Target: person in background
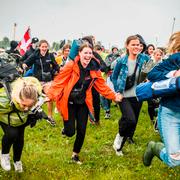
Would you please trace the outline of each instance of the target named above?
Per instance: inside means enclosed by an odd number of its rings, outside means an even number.
[[[156,122],[157,121],[153,119],[156,118],[157,114],[157,109],[159,106],[159,98],[154,98],[152,99],[151,99],[147,101],[148,103],[148,112],[150,119],[153,125],[154,123],[154,126]],[[157,49],[159,48],[155,49],[152,55],[151,54],[151,58],[148,63],[151,63],[151,69],[155,66],[162,61],[163,53],[161,50],[162,49]],[[155,127],[155,131],[157,131],[157,127],[155,126],[154,129]]]
[[[16,62],[14,62],[18,65],[16,66],[19,66],[21,56],[19,51],[18,42],[13,40],[10,42],[10,49],[5,51],[5,52],[11,56],[11,57],[15,59]]]
[[[25,69],[34,65],[34,71],[33,76],[37,78],[41,83],[42,84],[45,95],[49,86],[49,85],[59,70],[59,67],[55,60],[55,58],[53,54],[51,53],[49,53],[49,43],[45,40],[40,40],[38,49],[28,58],[24,61],[22,65],[23,69]],[[47,106],[49,121],[48,121],[53,127],[56,123],[55,120],[53,118],[53,102],[49,101],[48,103],[47,101]]]
[[[123,96],[119,93],[115,93],[106,85],[104,80],[101,75],[99,60],[95,58],[93,54],[93,47],[88,43],[84,43],[80,46],[78,55],[73,61],[69,61],[60,71],[54,80],[48,92],[48,96],[50,100],[56,100],[56,105],[59,111],[63,117],[64,127],[64,134],[69,137],[72,137],[75,133],[77,131],[76,137],[73,149],[72,160],[78,164],[82,164],[79,158],[79,154],[83,144],[85,136],[87,124],[88,114],[91,118],[91,120],[95,120],[93,114],[93,107],[92,86],[100,93],[107,98],[117,101],[121,101]]]
[[[147,47],[146,43],[144,39],[140,34],[138,34],[134,35],[138,37],[140,42],[139,49],[139,53],[145,53],[145,51]]]
[[[20,63],[23,63],[28,57],[34,53],[37,48],[39,40],[37,37],[33,37],[31,43],[30,47],[29,48],[21,58],[20,61]],[[29,68],[29,70],[24,73],[24,77],[31,76],[33,76],[33,71],[34,67],[33,66]]]
[[[4,88],[0,88],[0,125],[4,133],[3,137],[2,138],[2,148],[0,157],[1,161],[1,167],[6,171],[10,171],[11,169],[10,158],[9,151],[10,153],[10,149],[13,145],[13,155],[14,167],[16,172],[22,172],[23,170],[21,159],[21,155],[23,150],[24,142],[24,132],[26,127],[31,124],[32,119],[30,118],[29,117],[29,110],[35,105],[38,100],[38,96],[40,95],[42,90],[40,82],[35,78],[33,77],[30,77],[26,78],[20,78],[15,81],[11,84],[12,89],[11,94],[11,101],[9,98]],[[13,108],[12,103],[13,101],[14,106]],[[16,108],[17,111],[13,110]]]
[[[146,54],[151,57],[152,56],[155,49],[155,46],[152,44],[148,44],[146,50],[145,49],[145,54]]]
[[[160,103],[158,114],[158,128],[163,142],[159,142],[151,141],[148,143],[147,147],[143,156],[143,164],[146,166],[150,166],[153,158],[156,156],[167,165],[170,167],[180,166],[180,98],[179,93],[172,96],[166,97],[162,97]],[[164,80],[173,77],[180,77],[180,31],[172,34],[169,40],[168,47],[168,53],[171,55],[167,59],[160,63],[151,70],[148,74],[148,80],[154,82]]]
[[[112,52],[108,55],[107,56],[105,60],[106,65],[108,69],[106,75],[107,76],[106,79],[107,84],[114,92],[113,82],[112,84],[111,77],[113,69],[112,66],[111,66],[114,61],[119,57],[120,57],[119,51],[117,46],[112,46],[111,51]],[[105,111],[105,119],[109,119],[111,116],[110,112],[111,100],[105,99],[102,95],[101,98],[101,102],[102,106]]]
[[[127,139],[130,143],[134,143],[133,136],[138,122],[139,114],[141,109],[142,103],[137,101],[136,95],[135,93],[135,89],[138,83],[139,75],[141,71],[142,66],[144,62],[149,60],[149,57],[139,52],[143,50],[141,49],[140,48],[140,42],[139,37],[138,37],[134,35],[128,37],[125,44],[127,50],[126,55],[117,59],[117,63],[115,67],[112,75],[112,79],[114,86],[115,92],[119,92],[119,93],[123,94],[124,98],[123,98],[122,102],[119,103],[119,105],[122,115],[119,121],[119,132],[118,132],[114,141],[113,147],[115,151],[118,156],[123,155],[122,150],[123,147]]]
[[[17,54],[21,55],[20,54],[18,50],[18,42],[13,40],[10,42],[10,49],[5,51],[7,52],[5,53],[11,54],[12,53]]]
[[[63,67],[67,61],[71,47],[71,45],[69,44],[65,44],[62,48],[62,53],[58,56],[55,58],[57,63],[60,67]]]
[[[34,53],[38,46],[39,39],[37,37],[33,37],[31,43],[30,47],[29,48],[26,52],[21,58],[20,60],[23,62],[24,61],[31,55]]]

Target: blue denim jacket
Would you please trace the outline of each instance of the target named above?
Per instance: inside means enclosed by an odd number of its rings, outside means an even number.
[[[148,79],[153,82],[154,82],[167,79],[166,75],[171,71],[180,69],[180,53],[176,53],[170,56],[165,60],[161,63],[154,67],[148,74]],[[178,112],[180,109],[180,95],[173,95],[175,96],[166,97],[162,98],[161,101],[161,105],[162,105],[168,108],[177,110]]]
[[[123,93],[125,88],[127,76],[128,76],[128,55],[123,56],[125,57],[119,58],[117,59],[117,63],[114,69],[112,76],[112,83],[113,81],[115,91],[118,92]],[[146,62],[150,59],[147,55],[143,54],[139,54],[136,61],[137,61],[139,69],[139,74],[142,68],[143,63]]]

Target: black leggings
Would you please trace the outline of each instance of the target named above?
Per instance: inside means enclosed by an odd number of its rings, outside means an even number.
[[[76,128],[77,130],[76,139],[74,145],[73,152],[79,153],[82,147],[84,141],[86,130],[87,123],[88,119],[88,109],[86,104],[85,103],[80,105],[76,104],[68,104],[68,114],[69,118],[68,121],[64,121],[64,130],[65,134],[69,137],[72,137],[75,133]]]
[[[119,121],[119,132],[121,136],[128,137],[132,138],[134,134],[138,121],[139,115],[142,105],[142,103],[137,101],[138,100],[134,97],[129,97],[131,98],[123,98],[122,102],[119,103],[120,109],[122,113],[122,116],[120,120]]]
[[[14,162],[19,161],[21,157],[22,152],[24,144],[24,133],[26,125],[18,126],[19,127],[14,127],[4,124],[6,123],[0,122],[0,124],[3,130],[4,134],[2,138],[2,154],[8,154],[10,151],[11,146],[13,145],[13,158]]]
[[[96,122],[99,122],[100,118],[100,95],[94,87],[92,87],[92,91],[93,101],[94,115]]]

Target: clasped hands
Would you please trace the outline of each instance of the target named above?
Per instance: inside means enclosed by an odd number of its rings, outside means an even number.
[[[119,93],[115,93],[115,101],[117,102],[121,102],[123,98],[123,95]]]

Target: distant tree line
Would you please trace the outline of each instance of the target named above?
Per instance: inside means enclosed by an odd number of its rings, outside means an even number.
[[[8,37],[4,37],[2,40],[1,42],[0,40],[0,48],[7,49],[9,46],[10,48],[10,41]]]

